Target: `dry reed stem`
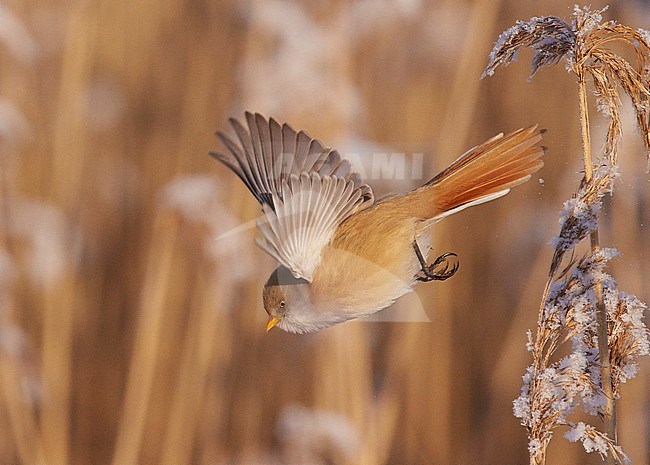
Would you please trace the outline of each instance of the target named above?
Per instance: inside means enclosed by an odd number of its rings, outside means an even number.
[[[648,432],[638,427],[630,427],[630,423],[644,424],[641,411],[646,409],[640,407],[640,399],[648,399],[650,365],[647,361],[639,367],[638,381],[626,384],[624,393],[616,403],[617,433],[625,450],[629,452],[633,463],[644,463],[644,458],[650,458],[649,444],[647,440]],[[629,224],[643,224],[643,215],[635,205],[643,204],[643,199],[647,194],[647,189],[633,190],[618,190],[612,198],[609,220],[602,225],[602,232],[605,237],[616,237],[622,250],[631,250],[647,251],[644,245],[648,238],[648,234],[641,229],[629,228]],[[628,288],[638,295],[649,295],[644,289],[648,289],[645,284],[650,282],[650,277],[644,275],[643,255],[631,254],[625,256],[629,262],[624,265],[615,261],[613,265],[612,274],[626,280]],[[642,179],[643,173],[646,168],[644,161],[638,158],[624,158],[627,165],[627,172],[639,173]],[[628,268],[642,271],[634,276],[624,274]]]
[[[53,196],[71,218],[76,216],[82,176],[85,145],[87,134],[85,127],[85,103],[78,91],[88,83],[94,47],[93,37],[96,30],[95,22],[89,19],[86,8],[81,4],[73,13],[65,42],[65,48],[53,137],[52,158],[52,178],[59,181],[50,186]],[[41,420],[43,446],[47,455],[48,462],[54,465],[65,465],[70,463],[70,431],[72,356],[74,297],[77,285],[73,270],[61,281],[62,287],[57,289],[58,284],[48,286],[44,292],[43,319],[43,350],[42,369],[45,398]]]
[[[7,348],[0,346],[0,406],[4,406],[10,432],[5,436],[13,438],[13,447],[19,460],[25,464],[42,465],[46,464],[36,413],[31,403],[26,401],[20,384],[21,372],[19,362]],[[10,253],[12,248],[7,228],[10,222],[11,200],[14,193],[13,179],[10,179],[10,173],[8,157],[11,155],[4,139],[0,136],[0,253]],[[10,308],[0,308],[0,332],[7,326],[14,325],[14,306],[10,304]],[[14,295],[6,296],[0,298],[13,299]]]
[[[574,338],[584,331],[577,322],[573,329],[566,320],[557,329],[549,319],[555,318],[550,300],[551,286],[558,283],[574,265],[580,268],[585,261],[571,262],[558,277],[556,273],[565,253],[573,249],[589,233],[591,254],[594,260],[609,256],[609,251],[602,256],[599,241],[599,220],[600,198],[610,191],[616,174],[618,144],[622,134],[619,114],[620,100],[618,93],[619,85],[632,101],[647,152],[650,157],[647,116],[650,111],[650,91],[646,84],[650,81],[650,47],[643,33],[612,22],[602,24],[601,12],[575,6],[572,26],[557,17],[532,18],[529,22],[519,21],[500,36],[492,52],[484,75],[492,75],[497,66],[506,65],[513,60],[519,47],[527,46],[535,50],[530,77],[542,66],[556,63],[566,55],[569,69],[577,76],[585,176],[579,193],[582,198],[563,221],[560,237],[555,244],[555,250],[539,311],[535,342],[529,341],[533,355],[532,371],[526,374],[522,395],[515,402],[515,412],[529,431],[529,449],[531,463],[542,464],[546,462],[546,449],[555,426],[567,423],[566,416],[571,409],[561,409],[545,405],[544,393],[549,383],[547,371],[560,369],[563,365],[552,363],[550,358],[561,344],[572,338],[576,350]],[[605,401],[601,408],[607,436],[591,427],[570,430],[571,440],[582,440],[587,451],[598,450],[611,465],[625,457],[617,444],[615,400],[609,347],[617,341],[608,341],[608,312],[604,300],[604,279],[613,280],[601,271],[593,284],[597,344],[600,371],[599,382]],[[604,168],[594,179],[586,75],[592,76],[600,108],[610,119],[604,150]],[[637,58],[636,67],[603,47],[607,42],[622,40],[632,47]],[[567,401],[573,402],[575,387],[569,386],[566,390]],[[631,339],[647,337],[637,328]],[[530,416],[530,411],[547,416],[540,420]],[[573,361],[568,358],[568,369],[574,369]],[[636,302],[626,301],[626,305],[644,305]],[[589,347],[578,338],[578,346]],[[566,319],[572,309],[566,308]],[[590,374],[586,371],[585,378],[590,380]],[[613,345],[619,352],[621,345]],[[616,289],[616,300],[621,294]]]
[[[32,407],[32,403],[25,400],[24,393],[21,389],[21,368],[18,361],[6,347],[0,347],[0,406],[4,405],[10,431],[18,459],[25,464],[44,465],[46,464],[36,412]],[[7,226],[10,221],[10,197],[12,193],[10,183],[6,149],[4,141],[0,141],[0,253],[11,252],[11,246]],[[0,332],[8,326],[14,325],[14,306],[10,302],[10,308],[0,308]],[[13,295],[0,297],[6,299],[14,299]]]
[[[323,380],[314,388],[314,407],[321,410],[337,412],[345,416],[354,427],[358,433],[362,433],[368,411],[368,404],[366,400],[371,393],[371,383],[368,366],[363,366],[363,362],[368,360],[368,335],[367,328],[357,323],[344,326],[342,331],[330,332],[319,339],[320,350],[316,354],[315,361],[315,376]],[[369,460],[374,464],[373,452],[365,442],[369,438],[360,436],[361,444],[355,444],[356,449],[348,456],[341,454],[334,459],[336,463],[340,462],[345,464],[362,463]],[[356,353],[356,357],[350,357],[348,353]]]
[[[601,369],[601,386],[606,400],[603,410],[603,418],[606,433],[613,441],[617,442],[615,401],[612,390],[612,376],[608,344],[607,310],[603,301],[603,286],[601,280],[596,285],[595,290],[597,302],[596,307],[598,343],[598,347]],[[583,160],[585,172],[585,182],[589,183],[593,176],[593,163],[591,153],[591,147],[590,124],[588,107],[586,78],[584,69],[577,67],[576,72],[578,77],[581,130],[583,145]],[[594,230],[590,231],[590,245],[592,254],[597,253],[600,248],[598,225]],[[611,448],[608,453],[607,462],[612,465],[617,462]],[[583,62],[579,58],[577,62]]]
[[[178,219],[175,215],[160,211],[155,217],[152,229],[152,238],[147,256],[147,264],[140,299],[140,305],[136,330],[120,424],[112,464],[117,465],[137,465],[143,436],[146,416],[154,378],[154,373],[161,340],[160,333],[164,312],[166,297],[172,285],[169,281],[173,264],[173,258],[178,229]]]
[[[221,280],[215,276],[215,270],[211,270],[204,263],[199,272],[192,305],[189,310],[190,316],[184,339],[179,373],[171,406],[160,464],[165,465],[174,465],[191,462],[194,439],[205,394],[210,387],[208,383],[210,371],[213,365],[213,360],[219,359],[224,347],[230,344],[230,329],[220,314],[223,310],[217,306],[224,303],[224,296]],[[211,415],[218,415],[217,411],[212,410]]]
[[[431,387],[435,385],[436,395],[430,400],[432,409],[437,413],[432,421],[439,433],[427,439],[428,454],[414,459],[418,461],[434,460],[440,463],[450,463],[454,461],[475,461],[477,457],[458,457],[455,451],[460,449],[472,451],[476,449],[461,447],[462,440],[472,439],[454,434],[451,420],[454,416],[454,405],[461,405],[468,401],[470,393],[467,385],[453,368],[453,359],[456,351],[454,323],[471,317],[472,308],[463,304],[455,305],[458,299],[454,289],[455,284],[420,290],[418,294],[423,295],[423,302],[430,301],[436,302],[436,313],[429,316],[435,318],[436,335],[431,343],[430,332],[420,332],[420,337],[429,339],[420,341],[422,346],[432,344],[430,353],[436,357],[437,364],[424,367],[424,381],[421,385],[423,391],[415,399],[425,399],[429,396]],[[445,99],[443,116],[436,134],[436,151],[442,157],[449,157],[450,162],[475,138],[472,130],[478,105],[479,92],[481,83],[476,77],[480,72],[483,64],[477,51],[483,47],[485,34],[495,29],[502,2],[497,0],[481,0],[473,3],[466,27],[458,63],[454,71],[449,93]],[[442,238],[453,236],[455,225],[443,221],[435,229],[433,244],[443,244]],[[463,425],[454,422],[455,428],[471,430],[470,419],[465,416],[467,423]],[[472,267],[465,267],[466,280],[472,281]],[[415,450],[421,450],[421,444],[414,443]]]
[[[42,381],[44,396],[41,418],[42,440],[48,463],[54,465],[66,465],[70,463],[70,423],[71,405],[72,345],[73,340],[75,297],[78,284],[71,270],[67,270],[62,277],[53,277],[56,282],[48,282],[44,290],[43,306]]]
[[[85,102],[80,91],[89,84],[95,48],[94,38],[97,32],[96,21],[85,4],[79,4],[73,13],[67,33],[65,44],[56,114],[54,121],[52,153],[52,169],[51,178],[58,181],[51,185],[53,196],[63,207],[66,214],[71,214],[77,210],[81,184],[83,180],[83,165],[86,159],[85,153],[88,135]]]
[[[391,449],[400,436],[404,434],[404,430],[399,428],[401,416],[405,414],[403,406],[406,402],[402,394],[409,384],[409,379],[414,378],[413,367],[417,365],[413,359],[413,354],[423,351],[422,340],[424,339],[421,326],[413,323],[404,325],[394,325],[388,336],[387,348],[388,358],[381,390],[377,395],[376,409],[373,414],[377,420],[369,419],[368,423],[374,431],[373,435],[375,442],[367,445],[376,449],[377,463],[389,463],[391,456]],[[441,370],[440,364],[432,364],[429,371],[434,372],[436,381],[441,377],[446,375],[446,366]],[[448,342],[441,338],[440,346],[445,347]],[[432,398],[428,404],[433,407],[436,401]],[[438,351],[433,350],[428,352],[438,354]],[[439,353],[446,353],[442,349]],[[444,412],[439,412],[442,417]],[[400,331],[395,331],[399,327]]]
[[[7,227],[9,221],[10,197],[10,192],[11,192],[8,168],[8,163],[6,159],[7,155],[2,146],[4,142],[0,140],[0,250],[8,250],[9,246]]]
[[[394,437],[397,432],[397,427],[400,410],[400,402],[399,395],[396,389],[390,387],[396,384],[388,381],[387,386],[378,397],[375,408],[371,410],[372,413],[368,419],[368,425],[371,432],[371,437],[375,440],[368,445],[373,448],[376,460],[376,463],[388,463],[390,455],[391,446],[394,442]]]
[[[20,388],[20,370],[15,360],[0,351],[0,383],[2,390],[2,398],[6,406],[9,419],[9,424],[14,441],[14,445],[20,462],[26,465],[45,465],[49,463],[45,458],[45,454],[42,447],[42,443],[34,412],[29,403],[25,402],[24,395]]]
[[[485,35],[490,31],[494,30],[498,19],[498,15],[502,2],[498,0],[481,0],[475,2],[469,19],[458,65],[455,71],[447,101],[443,119],[438,134],[438,149],[440,154],[453,157],[464,151],[476,112],[480,87],[480,80],[473,78],[479,74],[483,66],[481,55],[476,52],[484,46]]]

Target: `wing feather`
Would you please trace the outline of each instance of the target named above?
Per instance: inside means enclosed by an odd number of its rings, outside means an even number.
[[[245,154],[230,137],[222,133],[217,133],[218,136],[224,145],[228,148],[229,154],[213,152],[212,155],[227,166],[236,173],[249,189],[255,196],[260,203],[262,200],[259,196],[260,189],[255,182],[255,179],[251,172],[249,164],[245,158]]]
[[[297,141],[297,134],[289,125],[285,123],[282,127],[282,146],[280,150],[286,158],[286,164],[282,165],[288,168],[296,166],[296,171],[298,171],[296,164],[295,158]]]
[[[243,150],[248,170],[254,177],[255,184],[259,189],[259,177],[255,160],[252,138],[238,120],[232,118],[229,120],[235,131]]]
[[[313,172],[291,176],[289,183],[283,181],[284,197],[273,195],[274,210],[267,205],[262,206],[265,216],[258,221],[258,227],[263,236],[258,239],[258,245],[287,268],[297,277],[310,281],[319,262],[322,250],[330,242],[338,225],[360,206],[364,201],[359,189],[355,188],[352,181]]]
[[[210,152],[213,156],[237,174],[261,205],[265,217],[257,223],[262,236],[258,242],[259,246],[293,272],[295,276],[310,279],[320,258],[321,249],[330,241],[338,225],[354,213],[370,206],[374,201],[372,190],[352,169],[350,162],[342,157],[339,152],[325,146],[319,140],[311,138],[305,131],[296,132],[288,123],[280,124],[274,118],[267,119],[258,113],[245,112],[246,127],[234,118],[229,119],[237,140],[221,132],[216,134],[227,149],[226,153]]]
[[[274,190],[273,169],[273,156],[271,144],[270,124],[260,115],[256,113],[255,118],[255,124],[259,135],[260,153],[261,164],[263,168],[262,177],[265,182],[265,186],[268,190],[270,192]]]
[[[292,174],[317,172],[322,175],[331,175],[353,181],[355,187],[360,188],[367,199],[372,198],[372,191],[353,170],[348,160],[342,158],[338,151],[325,147],[319,140],[311,138],[305,131],[296,132],[288,123],[280,124],[273,118],[267,119],[261,115],[246,112],[245,117],[247,128],[233,117],[229,121],[236,134],[238,143],[222,132],[216,132],[229,154],[214,152],[210,153],[238,175],[260,203],[271,203],[271,192],[282,195],[282,180],[288,180]]]
[[[284,161],[285,153],[283,131],[282,127],[278,122],[271,118],[269,122],[271,138],[271,146],[273,162],[272,179],[274,191],[279,192],[281,188],[282,172]]]

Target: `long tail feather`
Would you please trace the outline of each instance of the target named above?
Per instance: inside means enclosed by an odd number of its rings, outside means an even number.
[[[431,219],[438,220],[465,208],[492,200],[507,194],[511,188],[529,180],[532,174],[539,170],[543,165],[541,158],[545,149],[537,144],[543,139],[537,125],[505,135],[501,134],[474,148],[465,153],[421,188],[406,195],[405,202],[416,216],[424,220]]]

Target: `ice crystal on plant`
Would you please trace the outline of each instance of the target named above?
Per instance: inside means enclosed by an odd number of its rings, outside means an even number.
[[[646,42],[650,44],[650,30],[640,28],[636,30],[644,39]]]
[[[556,426],[572,424],[568,418],[579,406],[586,412],[593,415],[602,415],[606,399],[600,389],[600,361],[598,355],[596,329],[596,310],[597,300],[594,290],[597,283],[602,283],[604,290],[604,301],[608,311],[609,331],[609,347],[614,394],[618,397],[619,385],[637,374],[636,358],[649,353],[648,331],[643,321],[645,305],[633,296],[618,291],[615,280],[604,271],[607,263],[619,254],[613,248],[602,248],[592,255],[581,259],[565,274],[555,279],[549,290],[536,336],[530,335],[535,363],[528,368],[524,377],[520,396],[514,401],[513,413],[529,431],[530,440],[534,445],[543,444],[542,438],[548,436]],[[567,438],[579,438],[588,452],[595,451],[606,454],[608,448],[622,457],[622,452],[615,443],[589,425],[579,424]],[[540,360],[550,358],[564,339],[571,341],[572,353],[546,366],[540,364]]]
[[[626,463],[631,463],[628,457],[622,451],[620,447],[614,444],[612,440],[592,426],[583,422],[579,422],[576,424],[571,424],[571,428],[563,435],[569,442],[581,442],[586,452],[597,452],[604,459],[610,451]]]
[[[516,61],[517,53],[521,47],[530,47],[534,52],[531,68],[530,78],[542,67],[557,63],[564,57],[570,57],[570,53],[575,41],[575,28],[556,16],[546,16],[544,17],[534,17],[527,21],[518,21],[511,27],[502,33],[497,40],[490,55],[488,64],[482,76],[492,76],[499,65],[506,66],[512,61]]]
[[[545,464],[546,447],[558,425],[572,426],[566,438],[573,441],[580,440],[587,451],[624,460],[625,456],[613,439],[585,423],[573,424],[568,417],[578,406],[591,415],[603,415],[612,411],[604,390],[609,394],[609,382],[602,383],[601,372],[611,379],[611,394],[615,400],[619,395],[619,385],[637,374],[637,358],[650,352],[647,329],[642,319],[646,305],[634,297],[619,291],[615,280],[605,272],[606,264],[619,253],[614,249],[601,248],[592,240],[590,257],[575,258],[576,246],[598,228],[602,196],[612,192],[613,182],[619,177],[617,154],[622,135],[620,90],[631,99],[650,164],[650,35],[644,30],[635,30],[612,21],[603,22],[602,14],[607,8],[596,10],[575,5],[571,24],[554,16],[532,18],[528,21],[520,21],[500,35],[491,53],[483,76],[492,75],[499,65],[506,66],[514,60],[520,47],[530,47],[534,53],[531,68],[531,78],[540,67],[566,59],[566,69],[578,78],[581,101],[581,122],[584,151],[585,176],[575,196],[566,202],[560,220],[560,232],[551,242],[554,251],[534,336],[528,332],[527,349],[532,352],[533,362],[524,375],[520,396],[514,401],[514,414],[528,430],[531,463]],[[589,81],[593,87],[599,111],[609,119],[601,160],[593,166],[590,137],[586,85]],[[615,40],[632,48],[637,59],[633,64],[609,47]],[[571,353],[557,360],[559,346],[570,341]],[[568,254],[572,257],[561,272],[560,267]],[[609,358],[609,364],[601,359],[601,353]],[[600,350],[606,340],[607,350]]]
[[[529,442],[528,447],[529,452],[531,456],[537,457],[541,455],[543,450],[542,443],[539,439],[534,439]]]
[[[577,29],[579,35],[584,36],[599,26],[602,21],[602,13],[606,11],[610,7],[606,6],[600,10],[596,10],[592,11],[590,6],[581,7],[575,3],[574,8],[574,14],[575,22],[580,25]]]
[[[529,330],[527,330],[527,340],[526,347],[527,351],[532,352],[534,348],[534,345],[532,332],[529,328]]]
[[[592,231],[597,228],[597,221],[601,206],[600,202],[588,204],[577,197],[564,202],[564,209],[559,220],[561,227],[560,235],[555,237],[551,241],[551,246],[564,252],[573,248]]]

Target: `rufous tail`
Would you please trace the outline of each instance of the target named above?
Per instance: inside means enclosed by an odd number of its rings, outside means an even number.
[[[542,138],[542,133],[535,125],[506,135],[500,134],[480,145],[466,152],[422,187],[411,192],[405,196],[404,203],[417,217],[423,220],[431,219],[438,220],[471,206],[486,202],[500,197],[508,193],[511,188],[529,180],[531,176],[543,166],[542,156],[545,149],[538,145]]]

